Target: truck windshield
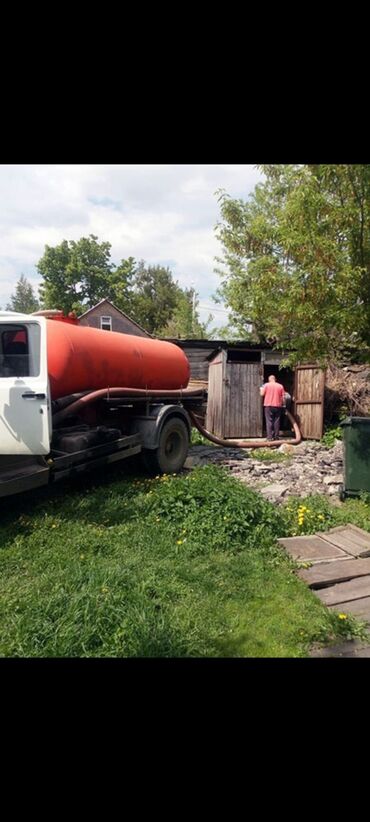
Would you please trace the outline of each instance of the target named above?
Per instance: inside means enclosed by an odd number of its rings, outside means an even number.
[[[26,327],[19,325],[8,327],[0,332],[0,377],[19,377],[30,376],[30,357],[28,335]]]

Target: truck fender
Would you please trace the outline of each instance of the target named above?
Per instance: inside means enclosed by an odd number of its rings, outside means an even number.
[[[138,433],[141,437],[142,447],[146,449],[154,449],[158,448],[162,429],[165,423],[169,418],[178,417],[182,419],[186,424],[190,439],[191,431],[191,421],[186,411],[182,406],[176,405],[162,405],[150,409],[149,415],[135,417],[131,427],[130,434]]]

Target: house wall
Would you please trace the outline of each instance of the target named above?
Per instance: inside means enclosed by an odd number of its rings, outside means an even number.
[[[124,317],[114,306],[103,304],[92,309],[85,317],[81,317],[79,321],[81,325],[100,329],[100,318],[103,316],[110,316],[112,319],[112,331],[129,334],[142,337],[151,337],[148,333],[138,327],[135,323],[131,322],[129,318]]]

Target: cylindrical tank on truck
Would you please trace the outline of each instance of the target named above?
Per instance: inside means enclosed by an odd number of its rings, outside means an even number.
[[[174,390],[184,388],[188,385],[190,373],[189,363],[183,351],[174,344],[159,340],[80,326],[53,320],[47,320],[47,357],[51,394],[52,400],[79,392],[117,386],[151,390],[160,389]]]

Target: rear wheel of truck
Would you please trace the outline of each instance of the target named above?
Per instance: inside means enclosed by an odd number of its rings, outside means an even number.
[[[182,419],[174,417],[170,419],[164,424],[160,434],[160,439],[158,447],[154,450],[144,449],[142,453],[143,460],[146,470],[152,473],[177,473],[183,466],[188,453],[189,441],[189,434],[186,424]]]

